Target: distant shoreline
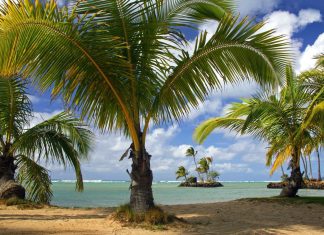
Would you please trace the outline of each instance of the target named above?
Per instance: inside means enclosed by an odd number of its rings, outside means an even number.
[[[84,183],[130,183],[130,181],[124,180],[83,180]],[[281,181],[273,181],[275,180],[269,181],[221,181],[221,180],[217,182],[224,183],[269,183],[273,182],[276,183]],[[77,181],[75,180],[70,180],[62,179],[64,180],[59,179],[56,179],[52,180],[52,183],[74,183]],[[183,181],[170,181],[162,180],[160,181],[153,181],[153,184],[160,183],[180,183]]]

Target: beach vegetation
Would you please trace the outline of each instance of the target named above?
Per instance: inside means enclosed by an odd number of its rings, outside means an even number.
[[[0,77],[0,199],[11,199],[18,202],[26,198],[35,202],[48,203],[51,199],[52,195],[50,173],[43,165],[57,163],[65,167],[70,166],[74,169],[76,177],[76,190],[83,191],[83,185],[80,161],[87,159],[93,137],[92,132],[88,130],[87,126],[67,112],[61,112],[46,120],[42,121],[36,125],[30,126],[30,122],[33,118],[32,105],[27,93],[26,88],[27,83],[17,76],[4,77]]]
[[[197,162],[196,157],[198,153],[198,151],[196,151],[193,147],[189,147],[186,151],[185,155],[188,157],[192,157],[195,165],[195,169],[198,174],[199,181],[200,179],[202,182],[202,175],[201,177],[200,173],[198,169],[198,165]]]
[[[188,180],[187,175],[188,177],[189,173],[186,169],[185,167],[181,166],[180,166],[176,172],[176,179],[178,180],[180,178],[184,178],[185,180],[186,183]]]
[[[195,131],[194,138],[201,144],[211,132],[217,128],[227,128],[242,134],[249,134],[260,140],[267,142],[269,146],[266,156],[266,162],[267,166],[271,166],[270,174],[273,174],[276,169],[288,160],[291,173],[287,180],[288,182],[283,187],[280,196],[295,197],[298,190],[303,185],[303,175],[300,169],[300,161],[303,160],[303,150],[311,141],[319,139],[323,140],[324,120],[324,111],[323,107],[324,101],[324,87],[322,81],[317,91],[311,96],[308,89],[305,89],[305,85],[310,86],[310,84],[297,78],[295,75],[291,66],[287,66],[286,71],[286,81],[280,92],[272,91],[268,92],[264,91],[253,97],[248,99],[243,99],[241,103],[233,103],[230,107],[227,114],[223,117],[212,118],[199,125]]]
[[[149,128],[168,123],[178,122],[187,117],[192,109],[197,109],[213,90],[219,89],[225,84],[235,84],[245,80],[255,81],[264,87],[271,87],[281,82],[285,66],[291,59],[288,40],[283,36],[278,36],[274,30],[264,30],[265,21],[258,22],[233,15],[233,1],[207,0],[203,1],[171,0],[158,1],[154,0],[124,1],[110,0],[78,1],[60,9],[53,0],[43,4],[39,1],[9,1],[1,6],[0,27],[0,49],[1,53],[0,68],[7,73],[18,70],[23,75],[32,79],[34,84],[43,91],[50,90],[53,98],[62,98],[68,108],[78,111],[82,119],[86,119],[103,132],[120,132],[133,141],[121,159],[128,159],[132,161],[130,197],[131,208],[137,213],[142,213],[154,207],[152,187],[153,174],[151,168],[151,157],[146,148],[146,139]],[[197,32],[200,24],[209,20],[220,21],[217,29],[209,36],[206,31],[199,32],[192,51],[182,29],[188,28]],[[7,67],[14,63],[15,67]]]
[[[132,208],[130,204],[125,204],[120,206],[116,209],[116,210],[113,216],[119,221],[127,223],[145,223],[151,225],[162,225],[170,223],[174,221],[175,218],[176,217],[165,212],[159,207],[155,206],[151,208],[147,211],[143,213],[136,213]]]

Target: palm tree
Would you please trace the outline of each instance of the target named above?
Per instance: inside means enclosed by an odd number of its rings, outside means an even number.
[[[324,54],[321,54],[315,58],[317,58],[317,62],[315,68],[309,70],[304,72],[300,76],[301,81],[302,79],[302,84],[307,91],[313,98],[316,101],[312,103],[317,107],[318,110],[324,110],[324,85],[323,87],[324,81]],[[323,133],[309,143],[307,150],[309,157],[313,150],[316,152],[317,159],[318,163],[318,180],[321,181],[321,167],[319,149],[322,146],[324,146],[324,125],[323,127]]]
[[[177,177],[175,178],[178,179],[183,177],[185,178],[185,182],[187,182],[187,175],[190,173],[184,168],[186,167],[180,166],[176,172]]]
[[[294,76],[292,69],[289,65],[286,70],[286,86],[282,88],[280,94],[262,94],[249,99],[244,99],[242,103],[233,103],[228,114],[224,117],[219,117],[210,119],[199,125],[195,131],[194,138],[201,144],[211,132],[216,128],[228,128],[242,134],[249,133],[257,138],[269,143],[270,147],[267,153],[267,165],[272,165],[271,174],[288,159],[290,158],[291,175],[288,179],[288,185],[282,189],[281,195],[290,197],[295,196],[302,183],[302,175],[300,171],[300,165],[301,153],[306,144],[315,137],[322,135],[323,125],[324,121],[320,111],[316,107],[315,102],[306,90],[301,86]]]
[[[320,149],[316,148],[316,152],[318,163],[318,181],[321,181],[322,180],[321,173],[321,166],[320,157],[319,150]]]
[[[220,173],[216,171],[212,170],[209,170],[207,180],[209,180],[211,182],[216,182],[218,177],[220,176]]]
[[[186,156],[191,157],[193,158],[194,162],[196,168],[195,169],[197,172],[198,174],[199,179],[202,180],[202,178],[199,171],[196,170],[199,168],[198,167],[196,160],[196,157],[198,153],[198,151],[196,151],[193,147],[189,147],[186,151]]]
[[[201,158],[199,162],[198,161],[199,165],[199,168],[198,166],[197,171],[203,174],[206,174],[206,179],[208,179],[208,175],[211,163],[212,163],[212,158],[210,157],[203,157],[205,158]]]
[[[27,128],[32,115],[31,103],[26,93],[26,83],[21,81],[18,77],[12,77],[8,78],[0,77],[0,183],[0,199],[7,199],[12,197],[25,198],[25,188],[29,199],[39,202],[48,203],[52,197],[51,182],[48,170],[41,165],[41,163],[52,163],[56,162],[61,165],[66,166],[70,165],[74,168],[76,176],[76,189],[79,191],[83,190],[83,184],[80,164],[80,160],[86,159],[89,151],[92,138],[92,134],[79,120],[74,118],[69,114],[64,112],[59,114],[28,129]],[[15,179],[16,171],[18,174],[18,183]]]
[[[53,0],[43,5],[38,1],[22,0],[17,3],[12,1],[2,6],[0,21],[0,49],[2,53],[0,64],[4,71],[8,71],[7,66],[14,62],[24,75],[30,77],[43,90],[51,89],[53,97],[63,97],[67,105],[80,111],[81,117],[90,119],[96,127],[109,132],[119,131],[131,139],[130,158],[132,160],[130,205],[135,212],[143,212],[154,206],[152,187],[153,176],[150,165],[151,156],[146,149],[146,138],[149,127],[180,120],[188,115],[193,108],[198,108],[200,103],[206,100],[210,91],[221,87],[223,83],[234,83],[248,79],[256,81],[264,86],[278,84],[285,65],[290,59],[289,44],[283,36],[275,36],[273,30],[261,32],[265,22],[255,23],[246,18],[242,20],[229,14],[232,8],[232,1],[228,0],[163,0],[159,1],[153,0],[109,0],[79,1],[70,9],[58,8]],[[188,44],[182,31],[185,27],[197,30],[199,25],[207,20],[220,20],[218,28],[208,40],[206,31],[197,36],[195,49],[191,52],[184,46]]]

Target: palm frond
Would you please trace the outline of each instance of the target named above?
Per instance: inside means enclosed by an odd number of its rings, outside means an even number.
[[[200,102],[205,100],[210,90],[219,88],[225,83],[235,83],[252,78],[262,85],[273,85],[281,83],[281,78],[285,71],[285,65],[290,59],[288,42],[281,36],[274,36],[274,31],[267,31],[262,33],[258,33],[260,29],[264,26],[264,22],[254,25],[246,18],[239,22],[237,17],[229,15],[222,19],[216,32],[208,42],[205,33],[202,33],[196,42],[196,46],[194,52],[191,56],[185,50],[179,59],[175,59],[176,65],[170,75],[162,86],[159,94],[153,102],[151,114],[154,121],[167,121],[178,120],[182,117],[187,115],[192,108],[196,108]]]
[[[31,103],[25,91],[26,87],[26,83],[22,81],[16,76],[11,76],[9,77],[0,77],[0,137],[5,136],[7,144],[9,143],[20,134],[22,133],[23,129],[27,124],[31,115]]]
[[[35,161],[28,157],[23,155],[19,155],[17,160],[18,170],[17,180],[26,188],[27,194],[27,198],[33,201],[48,204],[51,200],[53,193],[51,187],[51,181],[48,170],[43,167],[35,162]]]
[[[18,151],[26,156],[35,156],[36,160],[42,159],[47,163],[52,163],[56,162],[65,167],[69,165],[73,167],[75,172],[77,181],[76,184],[76,190],[80,191],[83,190],[83,185],[80,161],[87,158],[93,138],[92,134],[83,123],[69,114],[70,113],[63,112],[29,129],[20,136],[13,144],[12,148],[16,151]]]

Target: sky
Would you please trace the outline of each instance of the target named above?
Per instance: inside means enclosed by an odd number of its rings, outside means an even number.
[[[265,166],[265,155],[267,144],[254,139],[250,136],[239,136],[226,130],[217,130],[210,136],[203,145],[197,145],[192,139],[192,133],[197,125],[208,118],[222,115],[230,103],[240,99],[250,97],[258,91],[258,86],[253,83],[242,83],[234,86],[229,85],[210,95],[207,101],[199,105],[198,109],[192,111],[190,115],[177,125],[169,125],[151,128],[147,138],[147,151],[153,156],[151,165],[154,175],[154,180],[175,180],[175,170],[182,164],[194,175],[194,168],[192,159],[185,156],[186,149],[192,145],[198,152],[198,157],[211,156],[214,160],[212,168],[220,172],[220,181],[260,181],[279,180],[281,173],[276,173],[272,176],[268,175],[270,169]],[[295,57],[295,69],[297,73],[313,67],[315,62],[314,56],[324,51],[324,0],[235,0],[240,16],[246,16],[255,17],[256,21],[267,20],[266,29],[275,28],[279,34],[284,34],[291,41]],[[108,180],[130,180],[126,170],[131,170],[131,162],[128,158],[119,163],[120,157],[130,145],[130,141],[119,134],[101,134],[95,129],[96,137],[89,161],[82,162],[82,168],[84,179],[91,180],[97,179]],[[63,110],[63,105],[59,100],[51,102],[48,93],[43,94],[31,89],[30,94],[34,109],[33,125],[56,114]],[[56,165],[48,165],[51,172],[52,179],[74,179],[73,171],[69,168],[65,169]],[[210,34],[214,32],[217,26],[217,22],[207,22],[198,28],[205,30]],[[192,31],[186,30],[185,34],[188,39],[193,41],[196,36]],[[314,173],[316,177],[316,163],[314,155],[312,158]],[[192,50],[192,45],[187,49]]]

